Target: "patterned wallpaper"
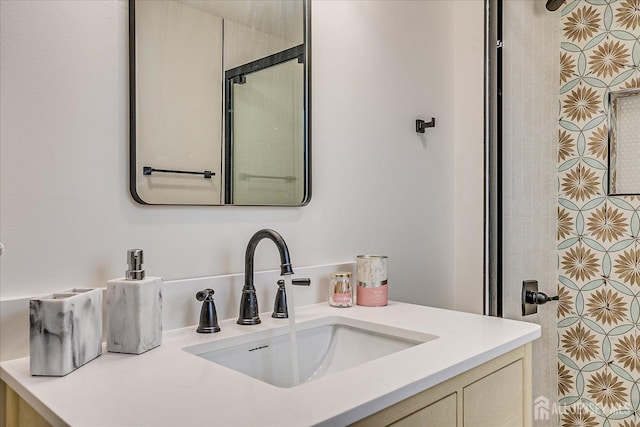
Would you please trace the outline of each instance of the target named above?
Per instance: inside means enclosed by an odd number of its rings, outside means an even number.
[[[557,230],[559,282],[558,329],[558,385],[560,425],[564,427],[626,426],[640,427],[640,197],[607,197],[607,91],[640,86],[640,0],[568,0],[562,10],[560,117],[558,161],[558,226]]]

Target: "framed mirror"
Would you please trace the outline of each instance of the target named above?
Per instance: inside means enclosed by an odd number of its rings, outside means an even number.
[[[130,193],[140,204],[181,205],[303,206],[309,202],[311,193],[310,124],[310,0],[129,0],[130,58]]]
[[[627,89],[609,92],[609,195],[640,195],[640,89]]]

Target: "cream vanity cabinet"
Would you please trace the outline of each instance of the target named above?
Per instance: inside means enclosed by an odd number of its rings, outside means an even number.
[[[388,426],[405,427],[409,426],[460,427],[498,427],[531,426],[531,344],[529,343],[469,370],[355,423],[354,426]],[[28,426],[33,427],[45,427],[51,425],[10,388],[6,385],[5,406],[5,416],[6,427]]]
[[[0,389],[2,389],[0,395],[4,396],[4,401],[0,408],[5,410],[0,421],[0,426],[5,427],[50,427],[51,425],[34,409],[13,390],[8,386],[4,382],[0,381]]]
[[[384,426],[407,427],[411,426],[456,427],[506,427],[523,426],[527,427],[531,425],[531,343],[514,350],[378,412],[354,424],[359,427]]]

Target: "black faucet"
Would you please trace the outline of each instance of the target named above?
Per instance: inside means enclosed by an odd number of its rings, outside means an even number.
[[[239,317],[237,323],[241,325],[255,325],[261,323],[259,316],[258,304],[253,280],[254,266],[254,256],[256,247],[261,240],[266,238],[272,240],[276,245],[280,254],[281,262],[281,275],[292,275],[293,271],[291,266],[289,252],[286,244],[281,235],[273,230],[267,229],[262,229],[255,233],[251,238],[248,243],[245,256],[245,279],[240,302]]]

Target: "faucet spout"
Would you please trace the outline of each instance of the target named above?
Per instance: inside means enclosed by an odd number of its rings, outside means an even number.
[[[281,235],[273,230],[267,229],[262,229],[255,233],[251,238],[248,243],[245,256],[245,278],[241,298],[239,316],[237,323],[241,325],[255,325],[261,323],[259,316],[259,312],[255,286],[254,285],[254,260],[255,250],[259,242],[265,238],[273,241],[279,251],[281,262],[281,275],[292,275],[293,271],[290,260],[289,251],[285,242]]]

